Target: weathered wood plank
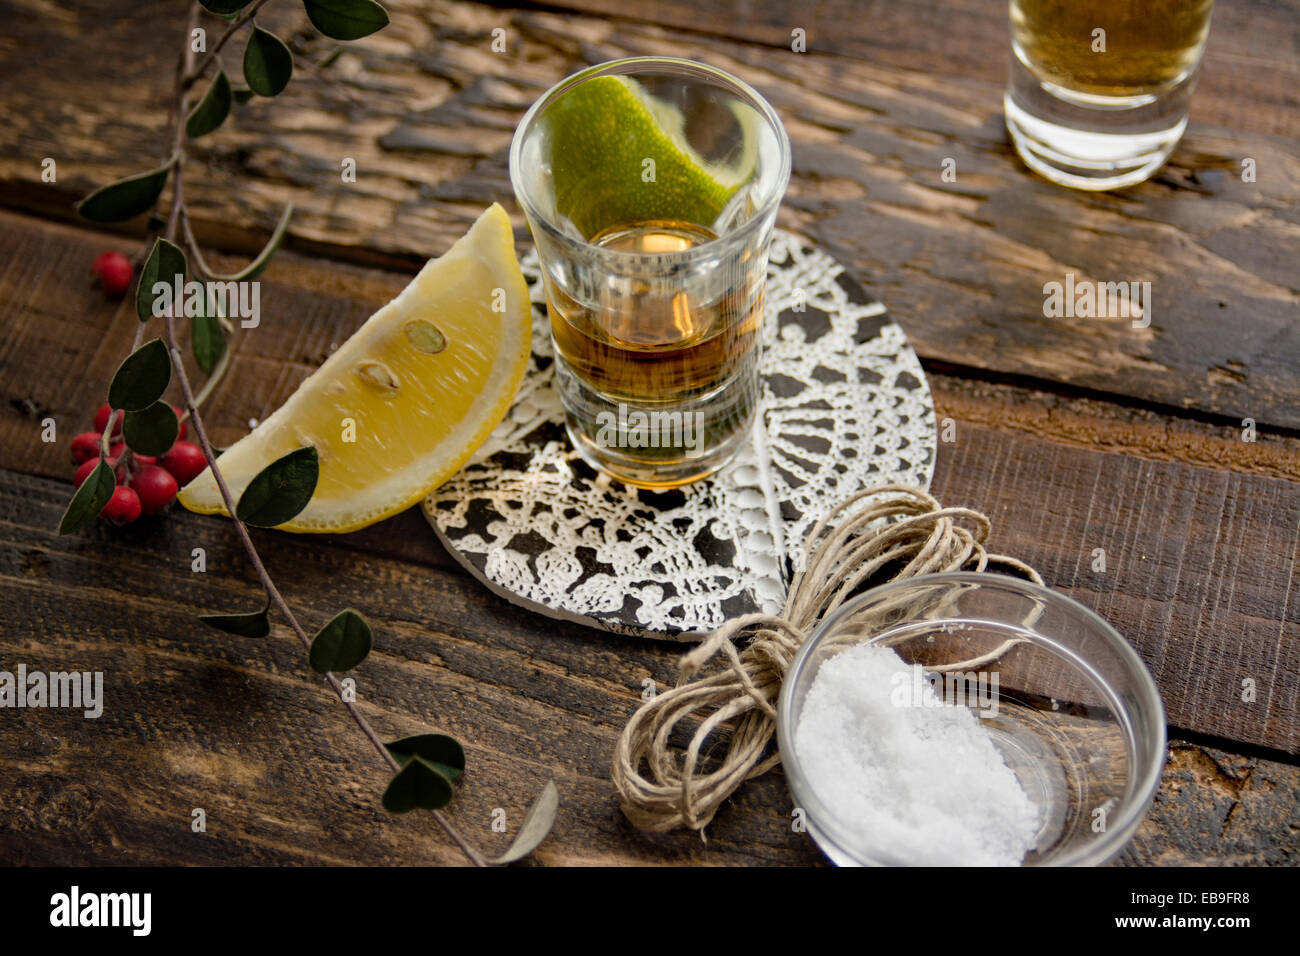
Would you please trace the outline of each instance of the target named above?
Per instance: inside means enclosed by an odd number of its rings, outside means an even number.
[[[1262,437],[1237,424],[1217,425],[1162,413],[1141,407],[1122,406],[1096,399],[956,377],[950,371],[931,366],[926,369],[939,420],[948,419],[1018,432],[1058,444],[1152,460],[1175,462],[1300,482],[1300,437],[1267,434]]]
[[[377,801],[388,774],[327,689],[305,668],[299,646],[282,626],[267,640],[232,639],[194,624],[195,611],[249,605],[257,588],[228,525],[182,513],[115,532],[101,528],[82,538],[59,538],[52,533],[67,485],[0,474],[0,601],[5,661],[105,671],[107,701],[102,719],[87,721],[64,712],[7,711],[0,743],[4,813],[0,831],[5,857],[18,861],[358,862],[451,863],[459,859],[427,816],[384,822]],[[541,862],[811,862],[816,856],[784,823],[787,799],[779,777],[764,781],[741,798],[732,824],[715,827],[707,848],[689,834],[652,844],[633,837],[618,811],[608,776],[614,736],[639,696],[643,677],[669,680],[674,649],[541,620],[496,598],[465,577],[314,540],[259,534],[259,547],[309,627],[346,605],[357,607],[380,634],[377,652],[355,673],[364,710],[385,738],[432,728],[454,733],[468,744],[470,768],[452,816],[477,843],[491,849],[504,839],[490,830],[492,809],[503,806],[512,828],[547,777],[556,777],[563,794],[563,812]],[[192,807],[208,810],[209,835],[188,832]],[[189,571],[193,547],[207,549],[207,574]]]
[[[1047,580],[1105,617],[1137,647],[1159,684],[1172,725],[1300,752],[1300,680],[1300,610],[1293,599],[1300,581],[1300,484],[1016,439],[985,426],[957,422],[955,443],[941,450],[932,491],[944,503],[970,505],[986,512],[995,524],[996,547],[1033,564]],[[1242,701],[1244,681],[1249,679],[1260,691],[1256,700]]]
[[[991,83],[1003,82],[1009,50],[1008,4],[1003,0],[911,0],[906,4],[881,0],[822,0],[809,6],[747,0],[714,0],[706,5],[682,0],[664,0],[651,4],[630,4],[624,0],[550,0],[549,7],[654,23],[686,31],[705,33],[790,50],[795,29],[803,29],[806,48],[911,70],[920,68],[958,83],[974,78]],[[1194,121],[1292,137],[1300,133],[1300,67],[1294,30],[1300,10],[1295,2],[1248,1],[1217,4],[1191,114]]]
[[[853,267],[891,307],[925,358],[1025,379],[1060,383],[1294,430],[1300,427],[1300,332],[1295,263],[1300,260],[1300,161],[1297,157],[1292,7],[1258,4],[1220,17],[1213,42],[1224,48],[1217,72],[1233,76],[1207,104],[1170,166],[1157,180],[1116,195],[1081,195],[1040,181],[1023,169],[1006,142],[1000,115],[1005,36],[990,4],[971,2],[952,9],[961,56],[998,67],[930,69],[935,60],[902,43],[894,55],[869,59],[812,51],[802,54],[638,22],[579,15],[397,0],[389,30],[349,46],[326,83],[306,66],[328,48],[304,33],[297,9],[268,7],[268,24],[293,37],[301,68],[287,96],[244,106],[226,128],[198,143],[190,166],[192,205],[204,239],[231,249],[253,249],[286,199],[298,204],[293,236],[297,246],[359,261],[411,262],[446,247],[487,202],[511,197],[504,164],[508,141],[523,110],[546,86],[584,63],[630,54],[671,53],[705,59],[739,73],[773,99],[795,142],[795,171],[783,216]],[[100,0],[88,7],[9,0],[0,52],[0,202],[65,218],[75,195],[156,159],[172,57],[159,29],[140,30],[119,0]],[[1069,274],[1098,281],[1151,281],[1154,301],[1152,326],[1135,330],[1127,319],[1078,320],[1043,316],[1043,285]],[[886,49],[896,36],[921,36],[929,5],[873,5],[867,23],[848,32]],[[96,52],[106,43],[121,51],[109,76],[87,75],[108,65]],[[41,158],[59,160],[59,182],[40,184]],[[358,182],[344,185],[338,171],[345,156],[358,162]],[[1256,160],[1259,180],[1247,184],[1237,175],[1243,156]],[[508,32],[509,53],[491,52],[491,30]],[[945,158],[956,161],[956,183],[939,178]],[[1248,69],[1235,69],[1248,53],[1260,55]],[[700,12],[702,29],[719,21]]]
[[[1242,442],[1239,431],[1168,419],[1138,410],[1101,412],[1102,406],[996,386],[957,386],[952,378],[939,377],[936,403],[941,419],[952,417],[954,443],[941,443],[934,488],[941,501],[981,508],[994,519],[998,547],[1033,563],[1052,582],[1103,614],[1138,647],[1158,677],[1173,725],[1287,751],[1300,751],[1300,606],[1296,568],[1300,545],[1300,441],[1262,434],[1256,443]],[[61,281],[56,263],[88,260],[100,239],[95,233],[0,215],[0,254],[8,265],[0,275],[0,300],[11,304],[13,318],[0,329],[0,366],[6,403],[0,410],[0,467],[56,477],[68,476],[67,441],[88,425],[136,322],[130,306],[108,304],[81,281]],[[230,374],[215,393],[207,416],[219,444],[229,443],[278,406],[305,376],[375,308],[405,282],[401,275],[313,261],[286,252],[265,276],[263,324],[239,339]],[[446,568],[447,559],[409,516],[400,535],[371,530],[364,538],[370,550]],[[43,415],[54,416],[63,439],[56,446],[40,442]],[[1249,706],[1240,700],[1242,679],[1255,680],[1259,699]],[[1107,571],[1091,571],[1095,548],[1106,550]]]
[[[260,641],[221,635],[195,623],[193,612],[253,605],[258,588],[226,523],[180,512],[121,530],[98,527],[83,536],[59,537],[53,532],[69,485],[0,470],[0,666],[104,671],[104,715],[92,721],[65,710],[5,710],[0,744],[0,860],[25,864],[421,864],[461,862],[428,817],[387,818],[377,804],[387,774],[327,689],[306,669],[297,642],[282,625]],[[458,826],[485,849],[506,839],[491,831],[492,810],[502,806],[512,829],[541,783],[556,778],[563,798],[555,832],[536,857],[539,864],[812,864],[820,859],[803,836],[790,831],[789,800],[780,771],[749,784],[718,814],[705,843],[692,833],[649,838],[634,831],[619,813],[607,772],[614,742],[648,675],[662,684],[672,681],[678,648],[539,619],[480,589],[463,576],[354,549],[351,537],[326,548],[320,540],[266,532],[258,544],[307,624],[318,624],[343,604],[360,608],[376,627],[377,649],[355,674],[365,714],[385,737],[435,728],[454,733],[467,743],[470,767],[450,813]],[[1291,863],[1300,847],[1294,818],[1300,767],[1176,741],[1155,807],[1121,862]],[[189,569],[192,547],[206,548],[209,571],[200,576]],[[206,810],[207,833],[190,832],[192,809]]]
[[[0,740],[0,858],[19,863],[458,863],[428,818],[389,821],[376,806],[385,775],[339,707],[305,669],[296,645],[282,627],[265,642],[234,639],[196,628],[191,612],[253,602],[257,589],[224,522],[184,514],[63,540],[52,533],[69,485],[0,472],[0,649],[5,661],[106,670],[111,704],[98,722],[55,711],[9,713]],[[936,377],[938,411],[957,420],[957,442],[941,451],[936,489],[993,513],[1000,547],[1029,557],[1055,581],[1124,626],[1183,707],[1177,720],[1218,733],[1258,719],[1265,739],[1294,739],[1296,635],[1291,578],[1282,559],[1296,550],[1296,439],[1269,435],[1248,447],[1230,429],[1102,403]],[[779,773],[748,786],[710,828],[708,845],[687,834],[651,839],[633,833],[615,808],[606,773],[613,740],[647,676],[670,682],[676,649],[536,619],[483,591],[457,572],[410,512],[367,532],[331,541],[266,534],[260,540],[311,624],[350,602],[377,621],[381,646],[360,674],[362,704],[384,734],[441,727],[470,744],[471,772],[453,810],[458,823],[487,848],[504,840],[488,829],[493,807],[505,807],[513,827],[542,780],[555,775],[566,797],[558,826],[539,863],[813,863],[817,854],[788,827],[788,800]],[[85,425],[135,324],[128,310],[107,308],[78,275],[104,238],[3,215],[0,360],[0,468],[66,476],[65,440]],[[1296,860],[1300,771],[1293,764],[1176,740],[1156,805],[1122,863],[1284,863]],[[224,442],[269,410],[404,277],[286,256],[266,280],[278,318],[241,344],[239,360],[211,410]],[[500,188],[501,176],[457,102],[431,128],[423,119],[390,132],[381,149],[470,158],[469,172],[434,200],[458,223],[422,221],[438,248]],[[1098,540],[1121,559],[1114,584],[1089,573],[1080,553],[1097,526],[1071,507],[1091,475],[1094,503],[1113,505]],[[447,45],[487,42],[481,13],[464,5],[443,5],[436,28]],[[250,204],[226,221],[221,204],[210,206],[209,235],[243,248],[270,206]],[[1231,704],[1238,670],[1261,673],[1263,715],[1229,709],[1197,724],[1195,705]],[[360,259],[423,255],[417,244],[344,248],[324,234],[299,240]],[[62,445],[40,445],[38,421],[48,411],[60,422]],[[125,66],[144,87],[163,74],[143,58]],[[202,580],[189,571],[190,548],[205,547],[211,570]],[[60,3],[10,3],[22,15],[67,13]],[[83,5],[96,26],[112,29],[113,4]],[[1278,256],[1262,265],[1288,281],[1289,232]],[[560,35],[549,15],[525,15],[550,42]],[[1231,670],[1214,657],[1240,625]],[[193,807],[208,810],[209,833],[189,832]],[[282,171],[262,152],[268,199]],[[21,202],[38,209],[67,195],[53,190]],[[1204,500],[1212,491],[1234,507],[1218,515]],[[1209,376],[1258,378],[1229,363]],[[1248,109],[1241,128],[1258,129],[1265,110]],[[493,116],[490,96],[472,103],[475,117]],[[382,194],[348,214],[388,207]],[[1277,624],[1271,657],[1258,635]],[[1176,564],[1179,571],[1164,593],[1152,590]],[[10,61],[17,45],[0,37],[0,57]],[[795,204],[794,218],[817,226],[815,215]],[[1254,235],[1240,229],[1223,239],[1231,247]],[[845,186],[825,179],[818,202]],[[1257,545],[1263,568],[1247,563]]]

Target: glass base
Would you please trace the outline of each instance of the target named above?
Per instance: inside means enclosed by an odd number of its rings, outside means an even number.
[[[1085,190],[1111,190],[1143,182],[1160,169],[1183,135],[1194,78],[1192,74],[1162,93],[1119,97],[1102,97],[1076,93],[1041,80],[1013,53],[1009,88],[1004,99],[1006,126],[1018,154],[1031,169],[1054,183]]]
[[[731,460],[749,434],[748,428],[738,432],[722,444],[709,448],[706,453],[697,457],[683,457],[672,461],[639,457],[622,449],[605,447],[587,437],[576,425],[572,418],[566,414],[566,430],[570,440],[582,459],[589,465],[625,483],[637,487],[655,490],[676,488],[710,476]]]
[[[682,396],[678,401],[634,402],[615,399],[591,387],[573,372],[557,346],[554,383],[565,411],[566,430],[574,447],[586,463],[626,483],[647,489],[671,489],[709,476],[729,461],[749,436],[759,401],[758,349],[752,349],[745,355],[739,371],[707,392]]]

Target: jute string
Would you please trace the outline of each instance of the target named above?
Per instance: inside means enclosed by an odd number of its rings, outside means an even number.
[[[1025,563],[984,549],[992,526],[986,516],[968,508],[946,508],[923,490],[900,485],[887,485],[862,491],[832,509],[808,534],[805,567],[793,576],[782,615],[750,614],[729,621],[680,659],[678,684],[645,702],[633,715],[618,740],[611,774],[624,813],[635,826],[654,833],[680,828],[701,829],[711,821],[722,802],[747,780],[765,773],[781,762],[772,745],[782,681],[797,651],[816,624],[852,596],[863,584],[958,570],[984,571],[996,565],[1042,584],[1040,575]],[[701,770],[701,750],[723,724],[733,728],[718,757],[710,756],[710,769]],[[679,757],[668,745],[680,723],[699,720],[685,752]],[[990,653],[930,670],[966,669],[996,659],[1014,642],[1014,638]],[[738,649],[736,636],[752,629],[751,639]],[[723,665],[704,675],[701,670],[717,657]]]

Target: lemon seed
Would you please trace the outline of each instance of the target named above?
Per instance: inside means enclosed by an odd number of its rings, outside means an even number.
[[[400,383],[393,371],[381,362],[368,360],[358,364],[355,371],[364,383],[382,392],[391,394],[397,392],[400,388]]]
[[[405,334],[410,342],[416,349],[431,354],[436,354],[446,350],[448,342],[445,336],[436,326],[425,320],[413,320],[406,323],[404,327]]]

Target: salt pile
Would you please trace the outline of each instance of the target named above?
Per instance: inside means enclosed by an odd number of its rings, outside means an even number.
[[[1035,807],[1003,760],[977,714],[966,707],[945,703],[927,681],[921,681],[924,698],[901,707],[890,701],[897,687],[913,684],[912,668],[894,651],[883,646],[862,643],[823,662],[805,698],[793,740],[808,785],[854,840],[911,865],[1015,866],[1033,846],[1039,818]]]

